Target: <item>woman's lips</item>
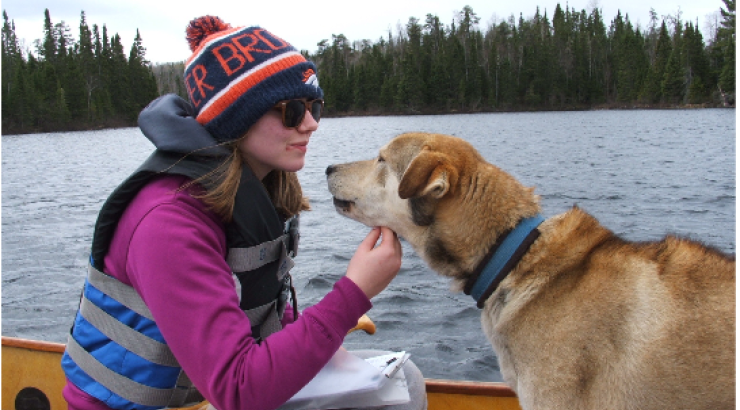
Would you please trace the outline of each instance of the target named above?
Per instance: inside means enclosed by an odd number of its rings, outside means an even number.
[[[289,145],[288,148],[291,149],[297,150],[305,153],[307,150],[307,148],[308,142],[300,142],[302,143],[297,143]]]

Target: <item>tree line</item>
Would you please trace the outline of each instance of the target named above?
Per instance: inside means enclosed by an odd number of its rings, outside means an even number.
[[[302,53],[318,64],[320,81],[325,94],[327,115],[397,114],[580,109],[608,107],[735,106],[735,0],[722,0],[721,19],[708,42],[704,40],[696,22],[683,22],[680,15],[659,17],[653,9],[647,28],[636,27],[620,11],[607,27],[599,9],[577,11],[557,5],[551,19],[537,8],[533,18],[511,17],[481,29],[479,16],[467,5],[446,25],[436,15],[428,14],[423,22],[412,16],[404,26],[374,42],[367,40],[351,41],[341,34],[320,42],[316,51]],[[4,134],[127,126],[133,126],[140,110],[159,95],[172,92],[187,98],[182,78],[184,62],[151,65],[138,30],[127,57],[119,35],[109,36],[106,26],[88,25],[82,11],[77,42],[64,22],[53,24],[47,8],[44,21],[44,38],[35,41],[36,54],[21,49],[12,20],[3,12],[2,45],[2,124]]]
[[[133,125],[141,109],[159,95],[155,78],[150,64],[145,57],[146,50],[138,31],[127,55],[118,33],[110,36],[106,26],[88,26],[84,10],[81,15],[77,40],[73,38],[71,29],[64,21],[54,24],[46,8],[43,29],[44,38],[35,41],[36,54],[22,49],[13,21],[9,20],[7,13],[3,11],[2,46],[2,125],[4,134],[69,130],[129,126]]]
[[[734,104],[735,82],[735,0],[722,0],[727,8],[721,8],[722,21],[713,38],[706,45],[697,24],[681,21],[680,16],[665,16],[660,20],[653,9],[648,27],[642,30],[619,12],[607,27],[598,8],[590,12],[564,9],[558,3],[551,18],[537,10],[531,19],[510,17],[483,30],[479,28],[479,18],[469,6],[464,7],[449,25],[442,24],[437,16],[428,14],[423,22],[412,16],[405,26],[374,43],[367,41],[351,42],[341,34],[320,43],[317,53],[309,57],[318,63],[321,85],[325,92],[328,112],[338,114],[367,113],[434,113],[521,110],[587,109],[597,107],[660,107],[693,104],[716,106]]]

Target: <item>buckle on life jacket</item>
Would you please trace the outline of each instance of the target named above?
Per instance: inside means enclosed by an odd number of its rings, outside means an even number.
[[[289,236],[288,251],[288,255],[293,259],[297,255],[300,236],[300,220],[299,215],[295,215],[286,221],[286,227],[285,231]]]

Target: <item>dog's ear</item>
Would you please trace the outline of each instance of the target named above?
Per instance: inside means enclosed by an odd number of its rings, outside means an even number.
[[[398,190],[399,196],[403,199],[425,196],[429,195],[434,198],[442,198],[449,190],[457,175],[455,168],[451,166],[446,155],[442,153],[430,151],[428,147],[424,147],[420,153],[412,160],[403,175]]]

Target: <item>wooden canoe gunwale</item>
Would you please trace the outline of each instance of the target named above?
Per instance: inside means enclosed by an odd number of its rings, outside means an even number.
[[[426,389],[427,393],[434,393],[453,394],[477,396],[498,397],[517,397],[514,391],[504,383],[490,382],[480,382],[434,379],[425,379]]]
[[[436,379],[425,379],[426,389],[427,393],[434,393],[450,395],[484,396],[489,397],[516,397],[516,393],[503,383],[464,381]],[[65,344],[45,341],[31,340],[6,336],[2,336],[2,345],[5,346],[45,352],[58,353],[63,353],[65,349]]]
[[[31,350],[51,352],[56,353],[63,353],[65,349],[65,345],[61,343],[50,342],[16,338],[14,337],[2,336],[2,345],[12,347],[23,348]]]

